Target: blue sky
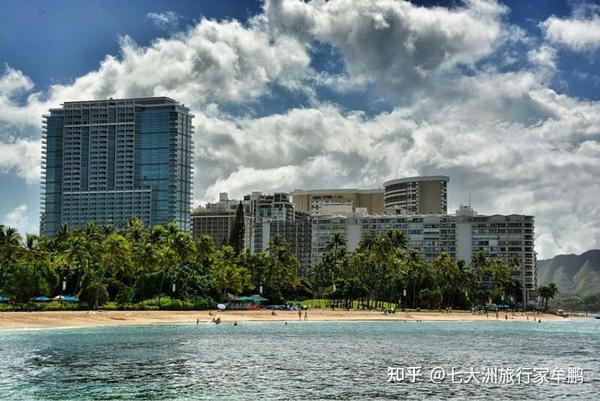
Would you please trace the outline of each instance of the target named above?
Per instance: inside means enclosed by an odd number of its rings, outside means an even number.
[[[549,0],[545,1],[363,1],[335,0],[326,5],[292,0],[250,1],[5,1],[0,16],[0,177],[0,219],[28,231],[36,230],[39,210],[39,177],[36,172],[42,111],[58,103],[76,98],[167,94],[190,105],[196,116],[196,156],[195,203],[213,200],[219,191],[229,191],[234,197],[255,189],[266,191],[338,186],[359,187],[380,186],[385,179],[414,174],[450,174],[450,208],[456,208],[471,192],[475,207],[484,213],[529,213],[537,215],[538,251],[543,258],[561,252],[580,252],[600,245],[598,162],[600,79],[600,9],[594,2]],[[580,193],[565,182],[589,191]]]

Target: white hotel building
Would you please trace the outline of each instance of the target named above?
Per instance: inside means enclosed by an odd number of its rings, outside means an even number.
[[[313,263],[319,261],[333,233],[340,232],[345,235],[349,252],[356,249],[361,238],[369,232],[381,233],[391,230],[403,230],[409,238],[409,247],[418,249],[427,260],[433,260],[441,251],[445,251],[460,260],[470,263],[472,256],[479,251],[483,251],[493,258],[509,259],[516,258],[521,262],[521,269],[512,273],[514,278],[525,283],[525,298],[527,303],[530,299],[530,294],[536,287],[534,240],[534,217],[525,215],[479,215],[470,207],[462,205],[455,215],[437,214],[415,214],[367,215],[364,209],[353,213],[330,216],[313,216],[311,256]]]

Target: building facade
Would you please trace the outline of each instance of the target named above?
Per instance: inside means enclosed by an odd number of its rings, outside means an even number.
[[[404,214],[447,214],[447,185],[449,181],[449,177],[445,176],[419,176],[392,180],[384,183],[384,206],[387,213]]]
[[[205,235],[212,237],[217,247],[221,247],[229,242],[229,236],[235,220],[237,208],[240,201],[236,200],[230,200],[227,193],[221,193],[219,202],[215,203],[209,203],[193,210],[191,217],[192,234],[195,240],[199,240]],[[251,241],[253,233],[253,217],[245,213],[244,218],[244,250],[251,250]]]
[[[462,260],[468,264],[477,252],[482,251],[491,257],[507,260],[518,259],[520,266],[513,273],[513,278],[523,284],[525,302],[531,301],[531,294],[536,288],[534,237],[534,217],[526,215],[479,215],[469,207],[462,206],[455,215],[380,215],[372,216],[355,213],[346,215],[313,217],[311,259],[313,264],[320,261],[334,232],[341,232],[346,238],[348,251],[355,250],[361,238],[370,233],[380,234],[390,230],[402,230],[408,237],[408,247],[417,249],[427,260],[432,261],[440,252],[445,251],[458,260]]]
[[[44,117],[42,155],[42,210],[40,230],[42,234],[53,236],[63,222],[75,228],[81,227],[90,220],[100,225],[121,226],[132,217],[140,217],[146,226],[175,222],[183,230],[190,231],[190,219],[192,184],[193,141],[192,115],[188,108],[167,97],[153,98],[117,99],[91,101],[65,102],[61,108],[52,109]]]
[[[301,190],[297,189],[292,192],[292,201],[295,208],[297,210],[314,215],[331,215],[341,213],[350,213],[355,212],[357,208],[365,208],[369,214],[381,214],[384,210],[384,189],[333,189]]]
[[[244,204],[247,211],[253,215],[254,219],[251,247],[253,253],[263,252],[268,250],[271,240],[274,236],[279,235],[285,239],[291,252],[300,260],[302,272],[307,272],[310,267],[311,235],[311,220],[309,214],[295,210],[288,193],[263,194],[258,191],[244,196]]]
[[[256,222],[260,222],[264,219],[285,221],[294,219],[294,208],[288,193],[263,194],[260,192],[253,192],[245,196],[244,197],[244,204],[247,212],[253,216]]]
[[[281,236],[287,243],[290,250],[299,260],[301,265],[301,269],[298,273],[305,275],[309,274],[311,263],[311,248],[312,220],[308,214],[300,212],[295,212],[295,217],[291,220],[270,220],[264,219],[260,222],[254,225],[254,253],[268,250],[272,239],[276,236]]]

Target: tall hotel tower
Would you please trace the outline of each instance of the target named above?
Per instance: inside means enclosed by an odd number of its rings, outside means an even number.
[[[188,108],[172,99],[164,97],[150,98],[65,102],[62,108],[52,109],[44,116],[42,162],[43,195],[40,233],[50,236],[54,235],[62,223],[67,223],[72,227],[79,228],[89,221],[94,221],[99,225],[121,226],[132,217],[139,217],[146,226],[176,222],[181,229],[190,231],[193,147],[192,134],[192,115]]]

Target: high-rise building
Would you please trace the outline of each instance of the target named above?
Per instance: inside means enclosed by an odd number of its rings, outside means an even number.
[[[311,262],[311,239],[312,221],[309,215],[306,213],[295,211],[293,219],[281,220],[264,219],[254,225],[254,252],[267,251],[273,238],[278,235],[282,237],[286,242],[291,252],[299,259],[302,271],[296,272],[306,276],[310,270]]]
[[[447,185],[449,181],[449,177],[445,176],[421,176],[419,177],[414,177],[395,179],[384,183],[384,206],[387,213],[406,214],[447,214]]]
[[[204,206],[199,207],[193,210],[191,215],[192,233],[194,239],[199,240],[202,236],[207,235],[212,237],[217,247],[220,247],[228,243],[231,229],[235,220],[237,208],[241,201],[228,199],[228,193],[221,193],[219,202],[215,203],[208,203]],[[244,218],[244,250],[251,250],[251,241],[253,230],[253,217],[245,213]]]
[[[146,226],[176,222],[182,230],[190,231],[190,218],[192,183],[193,141],[192,115],[188,108],[172,99],[164,97],[153,98],[111,99],[106,100],[65,102],[61,108],[51,109],[44,117],[42,166],[43,191],[40,233],[52,236],[63,222],[73,227],[80,227],[90,220],[100,225],[121,225],[132,217],[140,217]]]
[[[523,284],[525,302],[531,301],[531,294],[536,287],[534,239],[534,217],[526,215],[479,215],[469,207],[462,206],[454,215],[391,214],[385,215],[369,215],[358,213],[333,216],[314,216],[312,223],[312,238],[311,257],[312,263],[319,262],[334,232],[340,232],[346,237],[348,251],[353,251],[364,236],[369,233],[379,234],[392,230],[401,230],[408,236],[408,247],[418,249],[427,260],[433,260],[440,252],[445,251],[457,259],[470,263],[474,254],[482,250],[492,258],[497,258],[509,261],[515,258],[519,263],[519,268],[513,271],[513,278]]]
[[[254,254],[268,250],[271,240],[276,235],[280,235],[285,239],[291,252],[300,260],[303,272],[307,272],[310,267],[311,232],[311,222],[309,214],[295,210],[288,193],[263,194],[259,192],[254,192],[244,197],[244,204],[247,211],[253,215],[254,220],[251,249]]]
[[[272,194],[263,194],[260,192],[253,192],[245,196],[244,197],[244,203],[248,212],[254,217],[256,223],[263,219],[276,220],[292,220],[294,217],[294,207],[290,200],[289,194],[281,192]]]
[[[294,207],[297,210],[315,215],[330,215],[340,213],[350,213],[356,211],[357,208],[366,208],[369,214],[381,214],[384,210],[384,190],[380,188],[378,189],[339,189],[295,190],[291,193]]]

